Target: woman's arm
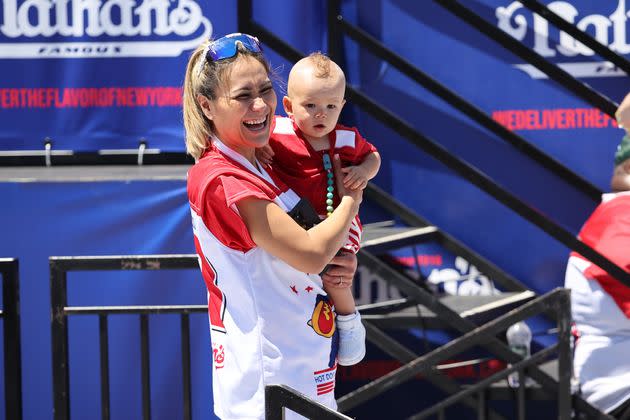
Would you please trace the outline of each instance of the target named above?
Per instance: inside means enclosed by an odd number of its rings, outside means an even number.
[[[251,237],[256,244],[271,254],[281,259],[298,270],[309,273],[319,273],[331,260],[347,238],[347,233],[353,218],[357,214],[362,197],[362,190],[347,190],[340,180],[341,174],[338,156],[333,161],[338,191],[342,198],[340,204],[327,219],[307,231],[302,228],[275,203],[254,198],[247,198],[237,202],[237,208],[247,227]]]

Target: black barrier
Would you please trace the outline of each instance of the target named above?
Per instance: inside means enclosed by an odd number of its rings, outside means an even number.
[[[558,404],[558,419],[571,419],[572,399],[570,391],[571,366],[570,339],[570,291],[566,289],[556,289],[537,298],[482,326],[470,328],[464,335],[428,353],[410,361],[401,367],[364,386],[338,399],[340,411],[346,411],[363,403],[407,381],[415,376],[428,370],[442,361],[460,353],[474,346],[480,346],[488,348],[504,360],[515,365],[461,391],[420,413],[415,418],[424,418],[435,413],[440,414],[447,407],[469,396],[476,394],[480,412],[485,410],[485,391],[494,383],[515,371],[522,372],[526,368],[540,363],[548,354],[558,353],[558,382],[547,389],[557,394]],[[512,352],[496,338],[497,334],[505,330],[514,323],[542,313],[553,314],[557,322],[558,332],[558,343],[542,352],[526,359]],[[546,388],[548,384],[554,380],[535,368],[527,373],[542,386]],[[525,413],[524,381],[520,381],[520,390],[517,394],[517,405],[518,413]]]
[[[390,346],[391,352],[381,348],[406,365],[396,371],[401,375],[386,375],[338,399],[339,409],[344,412],[371,399],[394,386],[403,383],[410,377],[408,369],[420,368],[416,373],[423,372],[431,373],[427,369],[447,357],[454,342],[461,349],[458,353],[474,345],[480,346],[504,361],[514,364],[520,362],[521,358],[510,350],[504,341],[497,338],[496,334],[484,333],[489,329],[494,332],[504,330],[515,322],[539,314],[544,314],[558,323],[560,380],[558,382],[537,366],[531,366],[527,374],[540,385],[540,390],[549,395],[556,395],[559,401],[559,412],[566,413],[566,405],[572,403],[576,411],[585,414],[590,418],[609,418],[576,394],[571,398],[567,378],[562,376],[571,370],[570,365],[571,358],[568,352],[568,327],[570,320],[570,293],[568,289],[557,289],[522,305],[518,308],[480,327],[444,304],[439,298],[421,289],[413,280],[385,265],[368,251],[362,248],[357,255],[359,264],[368,268],[377,275],[389,281],[410,299],[420,303],[455,330],[465,335],[425,355],[419,357],[409,350],[391,340],[370,321],[368,316],[362,317],[368,332],[367,338],[377,346],[381,345]],[[453,388],[451,394],[460,393],[461,389]],[[470,394],[462,396],[470,403]],[[501,322],[499,328],[494,324]]]
[[[139,314],[140,330],[142,400],[143,420],[151,419],[149,352],[149,328],[148,317],[152,314],[180,314],[181,322],[182,385],[184,398],[182,419],[191,420],[191,391],[190,344],[189,313],[207,313],[207,305],[122,306],[68,307],[67,302],[67,273],[74,271],[124,270],[199,269],[197,255],[153,255],[147,256],[64,257],[50,257],[51,321],[53,375],[53,407],[55,420],[70,420],[68,336],[68,315],[95,315],[99,317],[101,396],[101,419],[106,420],[110,419],[109,382],[108,326],[108,314]]]
[[[3,320],[4,338],[4,364],[5,398],[5,411],[6,419],[17,420],[22,420],[22,392],[21,367],[20,309],[19,280],[19,264],[17,259],[11,258],[0,258],[0,273],[2,277],[2,291],[3,307],[0,312],[0,316]]]
[[[269,385],[265,387],[265,420],[283,420],[285,408],[311,419],[316,420],[351,420],[351,418],[346,416],[310,399],[306,396],[291,388],[285,385]]]

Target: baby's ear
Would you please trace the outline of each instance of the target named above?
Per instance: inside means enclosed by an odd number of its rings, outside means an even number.
[[[288,96],[284,96],[282,100],[283,105],[285,112],[288,116],[292,116],[293,112],[292,108],[292,104],[291,100]]]

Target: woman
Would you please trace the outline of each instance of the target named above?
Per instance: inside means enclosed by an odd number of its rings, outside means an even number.
[[[197,161],[188,173],[188,189],[196,247],[209,295],[209,311],[213,352],[213,391],[216,415],[224,419],[264,419],[264,386],[268,384],[285,384],[332,408],[336,407],[334,396],[337,344],[335,319],[331,303],[323,288],[322,280],[330,287],[349,287],[356,268],[356,257],[349,255],[335,257],[336,251],[342,246],[362,198],[362,191],[346,190],[341,182],[336,183],[342,201],[329,218],[307,231],[300,227],[287,213],[300,199],[278,179],[271,169],[264,169],[255,159],[254,150],[267,144],[277,100],[269,77],[270,69],[263,56],[257,39],[245,34],[232,34],[201,46],[191,55],[186,72],[183,107],[187,150]],[[329,263],[335,264],[321,279],[317,274]],[[348,328],[359,328],[359,317]],[[340,170],[338,157],[335,161],[336,171]]]

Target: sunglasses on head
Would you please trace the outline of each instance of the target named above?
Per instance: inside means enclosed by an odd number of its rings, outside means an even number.
[[[254,53],[262,53],[262,49],[259,40],[255,37],[246,34],[238,33],[233,33],[213,41],[207,46],[207,51],[205,55],[206,60],[213,62],[233,57],[237,54],[239,42],[247,51]]]

